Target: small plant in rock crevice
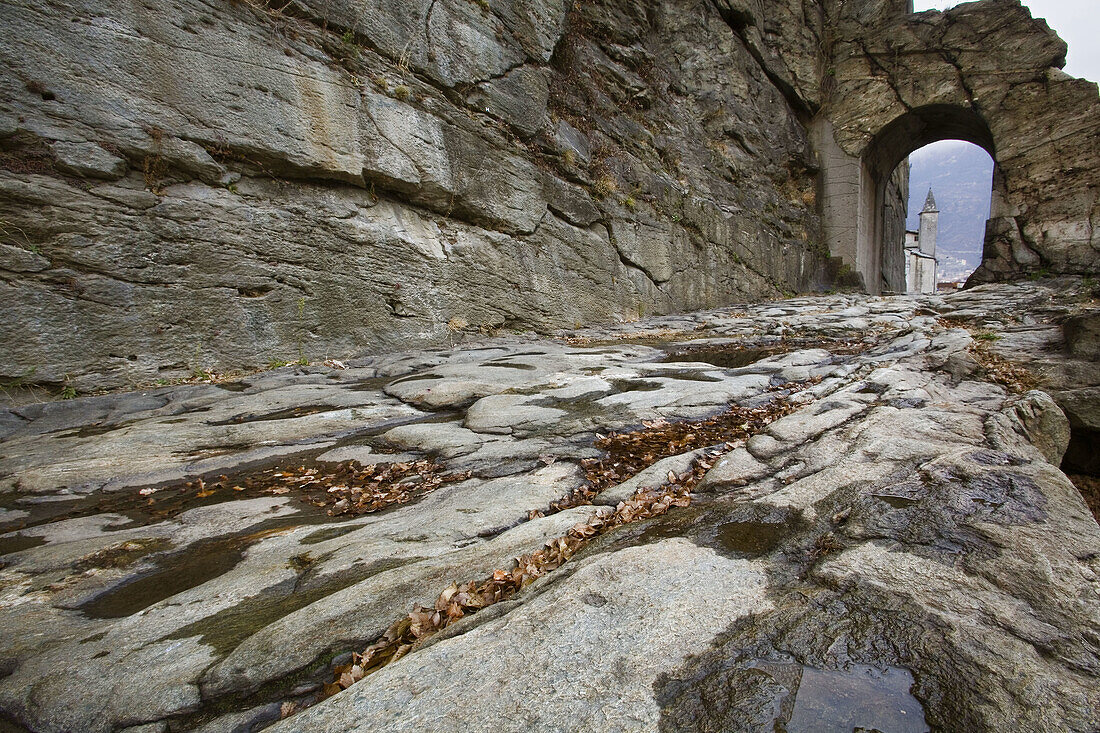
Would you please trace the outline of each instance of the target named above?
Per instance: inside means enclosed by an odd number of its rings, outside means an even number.
[[[607,198],[617,191],[618,187],[617,183],[614,178],[609,175],[601,175],[592,185],[592,193],[596,198],[601,200]]]

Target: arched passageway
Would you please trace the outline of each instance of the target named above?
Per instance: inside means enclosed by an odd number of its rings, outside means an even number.
[[[932,289],[946,290],[963,285],[981,263],[984,237],[991,206],[994,161],[986,150],[969,142],[952,139],[932,143],[913,152],[895,171],[894,176],[903,181],[907,175],[909,192],[905,233],[903,239],[903,256],[906,267],[906,292],[928,292]],[[891,239],[884,241],[884,257],[890,253]]]
[[[1100,269],[1100,99],[1096,84],[1061,73],[1067,47],[1042,21],[1034,20],[1018,0],[980,0],[942,12],[906,13],[907,0],[883,3],[858,0],[840,5],[829,73],[829,103],[813,126],[814,143],[820,157],[823,234],[831,255],[840,259],[841,278],[874,293],[904,289],[893,248],[902,214],[890,206],[890,176],[899,162],[916,149],[938,140],[960,139],[984,148],[994,160],[992,205],[984,242],[982,262],[970,282],[1011,279],[1033,272],[1090,274]]]
[[[880,292],[907,292],[906,267],[903,250],[906,228],[905,191],[898,190],[902,183],[897,167],[914,152],[932,143],[944,140],[963,140],[984,149],[995,162],[996,158],[992,134],[982,119],[968,109],[943,105],[933,105],[908,112],[885,127],[863,156],[874,197],[870,210],[874,216],[873,225],[864,232],[872,240],[861,245],[872,253],[872,262],[876,262],[880,278],[878,288]],[[1003,178],[994,162],[994,185],[1003,185]],[[989,215],[993,219],[1004,214],[999,205],[997,210],[990,209]],[[1003,196],[993,195],[992,202],[1003,201]]]

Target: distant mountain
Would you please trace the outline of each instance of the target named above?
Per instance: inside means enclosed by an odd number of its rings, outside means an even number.
[[[940,213],[938,225],[937,251],[940,261],[939,279],[943,281],[964,278],[980,264],[986,221],[989,217],[993,161],[981,147],[953,140],[931,144],[910,156],[910,191],[907,226],[914,230],[918,228],[920,210],[931,186]]]

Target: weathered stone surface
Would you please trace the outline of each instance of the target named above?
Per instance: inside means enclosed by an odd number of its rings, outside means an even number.
[[[1062,326],[1067,346],[1072,354],[1083,359],[1100,359],[1100,314],[1092,312],[1085,314],[1076,315],[1066,319]]]
[[[364,357],[350,367],[282,367],[235,384],[180,386],[31,405],[1,411],[0,710],[31,730],[216,730],[252,723],[278,730],[366,730],[440,727],[587,730],[757,730],[819,721],[885,731],[901,713],[933,729],[1091,731],[1099,692],[1100,527],[1057,464],[1077,428],[1058,409],[1096,410],[1097,365],[1067,349],[1061,323],[1088,316],[1096,306],[1078,280],[986,286],[944,297],[878,299],[853,295],[801,298],[574,332],[569,340],[493,338],[465,347]],[[720,413],[727,403],[764,404],[794,379],[809,380],[790,413],[726,454],[698,485],[690,506],[605,534],[512,599],[464,619],[348,690],[315,705],[315,692],[350,651],[364,648],[414,604],[430,604],[449,583],[481,579],[617,502],[690,470],[702,446],[690,445],[596,495],[594,504],[552,513],[550,506],[584,484],[584,458],[600,458],[596,438],[649,421],[689,419]],[[464,477],[384,513],[333,518],[291,492],[257,496],[221,490],[203,498],[177,482],[321,460],[411,461],[429,457]],[[1014,394],[990,380],[991,352],[1060,387]],[[153,515],[142,502],[179,495],[179,509]],[[963,353],[974,361],[966,375],[952,371]]]
[[[304,731],[327,729],[366,730],[376,729],[421,730],[449,721],[464,728],[480,728],[495,720],[508,731],[537,729],[590,731],[656,729],[660,712],[649,691],[663,669],[706,649],[708,639],[732,620],[769,609],[764,569],[748,560],[728,558],[683,540],[671,539],[649,547],[631,548],[590,559],[551,592],[535,597],[504,617],[423,651],[424,668],[390,667],[336,706],[320,705],[281,725],[275,730]],[[430,709],[409,710],[409,698],[429,689],[444,702]],[[476,675],[455,675],[449,671],[454,664],[471,665]],[[524,649],[522,655],[500,654],[507,648]],[[528,704],[534,694],[540,698],[539,705]],[[535,690],[554,691],[545,696]]]
[[[898,258],[873,237],[899,233],[897,216],[878,223],[877,191],[906,152],[936,137],[962,137],[995,149],[1000,172],[980,280],[1016,277],[1029,270],[1086,273],[1096,269],[1097,94],[1094,86],[1058,73],[1065,45],[1014,0],[990,0],[942,13],[907,14],[904,1],[676,0],[643,7],[629,0],[488,2],[465,0],[264,3],[185,0],[162,13],[82,0],[21,0],[5,5],[0,93],[0,298],[1,380],[52,392],[147,384],[200,372],[255,368],[277,360],[345,358],[363,350],[450,343],[473,331],[552,329],[706,307],[838,283],[878,291],[896,284]],[[904,175],[882,189],[900,202]],[[914,61],[901,69],[889,61],[899,52]]]
[[[108,152],[95,143],[77,143],[58,141],[51,145],[51,150],[56,160],[58,168],[64,172],[83,177],[113,179],[121,178],[126,172],[127,165],[124,159]]]
[[[479,329],[548,330],[757,298],[807,286],[817,270],[810,150],[789,97],[712,4],[657,5],[650,14],[623,0],[578,5],[557,0],[481,4],[467,0],[346,2],[230,3],[185,0],[162,13],[80,0],[59,5],[23,0],[5,6],[0,83],[0,267],[1,339],[0,378],[56,391],[147,384],[204,370],[254,368],[275,360],[344,358],[364,350],[449,343]],[[786,43],[780,73],[809,94],[817,50]],[[34,39],[51,38],[48,52]]]

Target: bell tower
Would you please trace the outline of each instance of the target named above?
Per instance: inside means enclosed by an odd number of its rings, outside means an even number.
[[[931,187],[927,195],[925,203],[919,215],[919,233],[918,240],[921,253],[935,257],[936,253],[936,244],[938,229],[938,211]]]

